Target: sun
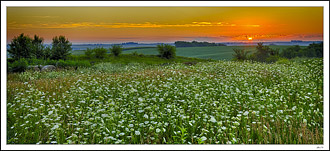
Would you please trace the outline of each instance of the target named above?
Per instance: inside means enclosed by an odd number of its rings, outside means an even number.
[[[250,41],[254,39],[252,37],[248,37],[249,42]]]

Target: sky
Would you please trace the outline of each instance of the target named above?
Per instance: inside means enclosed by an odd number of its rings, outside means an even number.
[[[70,42],[77,43],[106,43],[131,42],[141,42],[146,43],[161,42],[190,41],[194,40],[198,41],[219,42],[254,41],[262,41],[319,40],[323,40],[323,7],[7,7],[7,44],[16,36],[23,33],[32,37],[36,34],[44,38],[45,43],[50,43],[55,36],[64,35]]]

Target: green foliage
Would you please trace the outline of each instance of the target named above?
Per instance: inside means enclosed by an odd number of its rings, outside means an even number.
[[[256,48],[256,52],[248,56],[248,60],[251,60],[261,62],[272,63],[276,62],[279,58],[279,48],[272,48],[268,46],[263,45],[263,43],[258,43]]]
[[[279,58],[276,63],[279,64],[288,64],[286,65],[290,64],[290,60],[289,60],[286,58]]]
[[[18,60],[22,58],[32,58],[33,56],[33,52],[31,51],[32,45],[32,39],[26,35],[24,35],[23,33],[13,39],[9,45],[10,49],[9,47],[8,51],[10,55],[14,60]]]
[[[134,56],[138,56],[139,54],[138,55],[137,51],[135,51],[131,54]]]
[[[239,49],[235,48],[232,50],[236,53],[234,54],[233,55],[235,60],[246,60],[247,58],[247,54],[251,52],[249,51],[244,50],[246,49]]]
[[[121,45],[112,45],[112,47],[110,49],[111,53],[115,56],[119,56],[122,52],[123,49]]]
[[[59,67],[63,68],[68,66],[68,63],[65,61],[61,59],[57,61],[56,66]]]
[[[43,56],[45,56],[41,59],[46,59],[44,60],[49,59],[50,59],[52,55],[52,48],[48,47],[46,47],[45,49],[44,47]]]
[[[62,59],[66,59],[66,57],[70,54],[69,52],[73,49],[71,48],[72,44],[68,41],[69,40],[64,37],[66,36],[58,36],[60,37],[55,36],[52,40],[53,40],[52,45],[52,54],[51,58],[57,60]]]
[[[48,54],[45,56],[43,41],[43,38],[40,37],[36,35],[34,35],[34,39],[32,41],[32,52],[34,52],[34,57],[38,59],[45,58],[46,58],[47,55],[49,58]]]
[[[267,58],[266,59],[266,63],[275,63],[280,57],[276,55],[272,55]]]
[[[26,59],[24,58],[22,58],[12,63],[11,67],[11,71],[14,72],[23,72],[27,69],[28,65],[28,63]]]
[[[58,60],[56,63],[56,66],[60,68],[68,68],[83,67],[89,67],[91,66],[89,62],[90,61],[82,61],[66,60],[60,60],[62,59]]]
[[[174,46],[172,46],[168,44],[159,44],[161,45],[157,45],[158,50],[160,57],[169,59],[174,58],[175,58],[176,54],[176,47]]]
[[[93,51],[94,53],[93,49],[88,48],[86,49],[88,50],[84,51],[86,58],[91,59],[93,56]]]
[[[323,42],[321,43],[317,43],[319,44],[314,43],[310,44],[305,51],[305,56],[308,57],[316,57],[320,58],[323,57]]]
[[[81,61],[75,61],[75,66],[78,67],[91,67],[91,65],[89,61],[83,60]]]
[[[257,50],[254,54],[254,57],[255,61],[264,62],[266,62],[266,60],[269,56],[270,47],[268,46],[263,45],[263,43],[258,43],[256,49]]]
[[[282,57],[284,57],[290,59],[295,57],[298,56],[299,52],[301,49],[299,45],[294,45],[296,46],[292,46],[283,50],[280,55]]]
[[[56,66],[57,60],[54,60],[48,59],[46,60],[45,61],[45,65],[52,65]]]
[[[107,51],[108,50],[102,47],[97,47],[99,48],[94,48],[93,51],[96,58],[101,59],[105,58]],[[87,53],[91,53],[89,52],[87,52]],[[88,51],[90,50],[85,50]],[[86,55],[86,51],[85,53]]]
[[[35,58],[31,59],[27,59],[29,65],[44,65],[45,64],[45,60],[41,59],[38,59]]]
[[[295,45],[297,46],[292,46],[283,50],[280,55],[282,57],[284,57],[290,59],[297,57],[308,57],[310,58],[315,57],[322,58],[323,56],[323,42],[321,43],[313,43],[311,44],[306,48],[303,49],[299,47],[301,46]]]
[[[177,144],[186,144],[187,134],[188,136],[187,130],[186,128],[178,126],[178,129],[179,127],[180,131],[174,133],[177,135],[173,136],[174,143]]]

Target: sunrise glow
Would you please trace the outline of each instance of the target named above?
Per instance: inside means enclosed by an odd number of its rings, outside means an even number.
[[[44,38],[46,42],[50,42],[52,37],[59,35],[64,35],[69,38],[72,42],[78,43],[83,42],[106,43],[131,41],[140,42],[173,42],[179,40],[193,41],[191,40],[216,42],[231,41],[279,41],[302,40],[323,40],[323,7],[8,7],[7,16],[7,43],[14,37],[22,33],[32,36],[36,34]]]

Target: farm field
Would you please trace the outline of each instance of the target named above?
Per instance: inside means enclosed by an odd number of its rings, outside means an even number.
[[[245,49],[254,52],[256,46],[215,46],[213,47],[177,47],[176,55],[179,56],[197,58],[205,59],[224,60],[231,60],[233,57],[233,49]],[[130,54],[134,52],[147,55],[159,55],[158,51],[156,47],[152,48],[145,48],[141,48],[131,49],[125,50],[124,49],[123,54]],[[279,48],[281,52],[281,50],[289,47],[291,46],[285,46],[273,45],[269,47],[272,48]],[[84,50],[76,50],[71,52],[73,53],[71,54],[78,55],[82,55],[84,54]],[[301,48],[305,48],[307,46],[300,46]]]
[[[179,56],[189,57],[205,59],[224,60],[231,60],[233,57],[233,49],[244,49],[253,52],[255,51],[256,46],[216,46],[212,47],[179,47],[175,48],[177,49],[176,55]],[[139,49],[123,51],[124,54],[132,53],[135,51],[138,53],[146,54],[150,55],[154,55],[158,54],[157,48],[149,48],[145,49]],[[270,46],[270,48],[278,48],[281,50],[289,47],[291,46],[278,46],[274,45],[276,46]],[[305,48],[305,46],[301,46],[301,48]]]
[[[75,70],[66,70],[62,69],[51,72],[35,72],[11,73],[7,75],[7,144],[14,144],[323,144],[323,59],[310,59],[301,61],[271,64],[227,61],[201,62],[192,66],[187,66],[181,63],[162,66],[157,65],[135,64],[122,65],[107,63],[100,63],[88,68],[79,68]],[[178,54],[184,54],[184,48],[178,50]]]

